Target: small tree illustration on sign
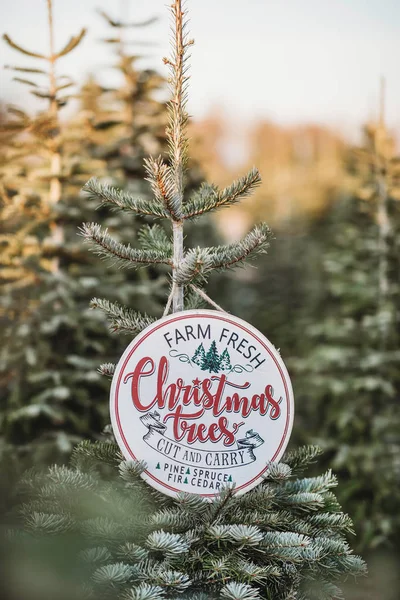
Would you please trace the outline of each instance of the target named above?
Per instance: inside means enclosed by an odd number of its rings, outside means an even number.
[[[225,347],[225,349],[221,355],[220,360],[219,367],[220,365],[220,370],[225,371],[230,371],[232,368],[230,357],[228,350]]]
[[[191,360],[195,364],[201,367],[205,360],[206,355],[205,352],[203,344],[201,343],[196,350]]]
[[[215,341],[213,341],[210,348],[206,354],[203,343],[198,346],[191,360],[192,363],[198,366],[203,370],[207,370],[211,372],[217,373],[220,371],[231,371],[232,367],[229,353],[226,348],[219,357],[217,346]]]
[[[215,341],[213,341],[205,357],[201,366],[201,370],[207,370],[210,372],[218,373],[220,369],[220,359]]]

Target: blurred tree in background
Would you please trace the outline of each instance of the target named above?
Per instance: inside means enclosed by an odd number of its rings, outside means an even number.
[[[123,90],[103,90],[93,80],[88,82],[78,96],[80,106],[68,121],[62,120],[60,112],[70,99],[71,79],[58,75],[58,62],[79,45],[86,31],[74,36],[60,52],[55,49],[52,4],[48,1],[50,52],[45,56],[22,48],[6,35],[4,40],[16,50],[37,60],[45,69],[13,67],[18,74],[17,80],[29,87],[48,106],[32,117],[18,108],[11,107],[3,128],[1,152],[4,158],[1,175],[2,253],[2,290],[1,309],[2,331],[0,377],[4,402],[1,420],[2,451],[10,457],[7,447],[16,447],[27,463],[59,460],[70,453],[74,443],[82,437],[98,435],[106,423],[108,383],[97,371],[99,360],[117,359],[126,343],[112,337],[99,313],[88,308],[95,290],[116,301],[145,306],[148,312],[158,312],[157,298],[162,292],[164,279],[153,272],[145,277],[123,273],[116,266],[105,278],[98,261],[88,257],[77,234],[79,224],[92,220],[100,213],[106,225],[122,241],[128,238],[132,244],[132,225],[127,214],[102,214],[97,202],[80,196],[81,186],[93,174],[132,187],[145,176],[141,157],[149,150],[161,148],[160,126],[165,122],[165,105],[153,99],[153,92],[163,83],[159,75],[136,68],[136,57],[123,56],[120,43],[118,66],[126,77]],[[142,194],[149,193],[140,182]]]
[[[399,404],[400,380],[399,319],[400,300],[399,271],[400,267],[399,246],[399,160],[394,157],[393,143],[382,121],[365,128],[365,146],[352,155],[350,166],[360,183],[355,194],[332,207],[319,234],[314,228],[315,236],[321,235],[321,268],[319,289],[312,302],[307,303],[308,315],[303,342],[303,355],[297,363],[297,394],[308,436],[318,439],[327,451],[326,460],[346,483],[342,490],[341,499],[345,506],[355,517],[358,527],[360,547],[374,547],[391,542],[396,546],[400,530],[400,408]]]

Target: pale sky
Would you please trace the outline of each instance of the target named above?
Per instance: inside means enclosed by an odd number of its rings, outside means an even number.
[[[189,108],[193,117],[203,117],[212,106],[222,106],[228,116],[247,121],[262,117],[284,123],[317,122],[347,128],[357,127],[377,110],[379,77],[385,76],[387,83],[387,122],[393,127],[400,129],[400,0],[186,0],[191,16],[191,32],[196,41],[192,55],[192,79]],[[143,40],[154,40],[157,44],[143,63],[166,71],[160,59],[168,52],[169,29],[167,2],[159,0],[54,0],[56,36],[59,48],[71,34],[86,26],[90,30],[83,45],[62,61],[62,71],[80,81],[89,72],[97,73],[103,82],[116,82],[107,66],[113,62],[106,45],[98,41],[107,32],[103,20],[94,12],[98,6],[117,18],[123,4],[128,5],[131,19],[160,15],[158,24],[131,35]],[[1,28],[22,45],[37,50],[46,50],[48,43],[45,0],[2,0],[0,11]],[[32,101],[26,89],[12,81],[10,72],[1,70],[1,98],[29,105]],[[0,63],[5,64],[31,65],[31,60],[11,50],[1,41]]]

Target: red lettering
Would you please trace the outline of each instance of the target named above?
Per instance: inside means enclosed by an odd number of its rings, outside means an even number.
[[[160,409],[166,408],[169,412],[164,417],[164,422],[172,419],[173,436],[178,442],[185,438],[190,445],[198,441],[202,443],[209,441],[215,443],[221,440],[226,447],[235,443],[235,435],[244,422],[234,423],[230,426],[227,418],[222,413],[237,413],[246,418],[253,412],[257,412],[264,417],[269,411],[269,417],[274,420],[280,417],[282,397],[277,401],[274,397],[274,388],[270,385],[266,385],[264,393],[255,394],[250,397],[242,396],[237,392],[223,398],[225,390],[227,386],[243,390],[250,387],[249,381],[239,385],[228,380],[226,375],[216,376],[196,381],[196,385],[185,385],[184,380],[180,377],[174,382],[168,383],[169,363],[166,357],[162,355],[157,369],[155,394],[151,402],[142,401],[140,395],[141,382],[142,378],[151,377],[156,371],[155,361],[150,357],[145,357],[139,360],[133,372],[127,374],[124,379],[125,384],[131,379],[131,396],[134,406],[141,412],[146,412],[156,406]],[[208,426],[204,423],[189,423],[200,419],[208,409],[216,420]],[[193,412],[183,412],[188,406],[197,407]],[[211,388],[217,383],[215,391]]]
[[[268,385],[265,389],[265,394],[268,400],[268,402],[271,407],[270,413],[269,415],[271,419],[275,420],[280,416],[281,412],[280,403],[282,400],[282,398],[278,401],[274,399],[273,394],[274,394],[274,390],[272,386]]]
[[[149,357],[143,357],[137,364],[135,370],[131,373],[127,374],[124,379],[124,384],[130,379],[132,379],[131,390],[131,395],[134,406],[140,411],[143,412],[150,410],[156,403],[157,399],[155,399],[147,405],[142,404],[139,397],[139,389],[140,381],[141,377],[146,377],[150,376],[154,373],[155,369],[155,364],[153,360]],[[146,369],[147,365],[151,365],[147,371]]]

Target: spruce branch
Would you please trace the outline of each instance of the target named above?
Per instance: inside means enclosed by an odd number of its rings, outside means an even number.
[[[119,465],[119,472],[122,479],[127,483],[131,485],[136,485],[137,482],[142,480],[139,479],[142,473],[146,470],[147,466],[144,461],[124,460]]]
[[[330,469],[324,474],[317,477],[298,479],[287,482],[282,486],[282,490],[289,493],[302,493],[306,492],[311,493],[326,493],[331,488],[337,486],[337,479]]]
[[[146,583],[141,583],[136,587],[132,587],[129,592],[124,595],[124,600],[161,600],[165,598],[165,593],[162,587],[148,584]]]
[[[98,179],[94,177],[89,180],[83,187],[83,191],[87,192],[89,199],[96,199],[100,201],[100,206],[110,206],[115,209],[130,211],[139,215],[165,218],[169,218],[169,213],[163,205],[153,199],[147,199],[133,198],[130,194],[117,189],[112,186],[106,184],[102,184]]]
[[[153,532],[149,535],[146,541],[146,545],[151,551],[156,552],[160,551],[168,555],[170,554],[174,555],[188,552],[190,547],[187,541],[180,535],[166,532],[161,530]]]
[[[118,21],[110,17],[105,11],[98,9],[97,11],[108,23],[112,27],[117,29],[130,28],[139,28],[146,27],[154,23],[158,20],[158,17],[152,17],[140,22],[136,21],[137,22],[131,22],[125,23],[120,20]]]
[[[143,250],[157,250],[172,255],[173,249],[172,241],[169,238],[165,231],[161,226],[157,225],[151,226],[145,226],[140,229],[138,233],[138,239],[141,246]]]
[[[146,179],[150,184],[156,200],[165,207],[170,217],[175,221],[180,221],[182,217],[181,212],[176,204],[174,189],[174,182],[170,167],[166,165],[160,156],[155,159],[151,157],[144,160],[147,177]]]
[[[103,230],[100,225],[93,223],[84,223],[80,230],[81,234],[89,245],[89,249],[104,259],[111,259],[114,265],[127,268],[138,268],[152,264],[162,264],[171,266],[172,263],[170,258],[166,253],[155,250],[151,250],[145,251],[132,248],[129,244],[125,245],[115,240],[108,234],[108,230]]]
[[[127,23],[121,26],[128,28],[139,28],[146,27],[158,21],[158,17],[156,15],[155,17],[151,17],[143,21],[139,21]]]
[[[332,583],[347,575],[360,576],[367,572],[361,557],[353,555],[344,535],[351,532],[351,522],[348,516],[338,511],[326,484],[331,478],[330,474],[298,481],[288,474],[293,487],[278,477],[277,464],[271,463],[275,478],[242,496],[235,495],[233,488],[225,488],[211,503],[201,497],[181,493],[173,501],[152,489],[139,477],[147,465],[134,461],[120,461],[121,455],[115,444],[83,442],[74,452],[71,467],[51,467],[47,473],[29,474],[24,487],[32,496],[20,512],[25,529],[36,534],[60,535],[60,540],[66,540],[72,531],[80,535],[80,556],[89,569],[89,581],[96,583],[96,597],[108,598],[110,593],[116,597],[147,600],[153,599],[153,591],[146,589],[137,593],[144,586],[158,586],[168,598],[182,597],[200,600],[223,598],[235,600],[306,598],[342,598],[340,590]],[[302,507],[291,502],[293,489],[321,489],[322,503],[314,507],[314,494],[308,494],[311,503],[307,509],[304,494]],[[321,586],[335,595],[311,593],[311,588],[319,590]],[[84,502],[82,520],[78,502],[82,493]],[[147,514],[140,513],[139,505],[150,510]],[[87,491],[94,502],[87,503]],[[107,471],[100,466],[107,462]]]
[[[226,600],[260,600],[260,594],[258,589],[246,584],[232,581],[224,586],[221,591],[221,599]]]
[[[50,514],[39,512],[33,512],[26,518],[26,529],[36,535],[45,533],[48,535],[55,535],[67,532],[71,530],[73,525],[73,520],[69,515],[57,514]]]
[[[88,440],[84,440],[74,448],[71,458],[71,465],[76,469],[80,469],[85,466],[88,460],[92,462],[95,460],[102,463],[106,463],[113,466],[117,466],[123,459],[121,452],[116,444],[108,442],[92,442]]]
[[[210,249],[211,251],[212,269],[224,269],[232,267],[240,263],[257,255],[265,253],[269,247],[272,236],[272,232],[267,225],[263,223],[254,227],[245,237],[242,241],[233,244],[225,245]]]
[[[185,310],[193,310],[203,308],[206,306],[206,302],[197,290],[199,290],[202,288],[197,288],[191,284],[186,288],[185,299]]]
[[[183,218],[190,219],[222,207],[226,207],[234,204],[251,194],[256,187],[261,183],[261,178],[258,170],[254,167],[250,172],[236,181],[230,186],[220,191],[218,190],[217,186],[208,184],[203,184],[199,191],[195,192],[191,198],[185,204],[183,210]]]
[[[20,77],[13,77],[13,81],[14,81],[28,85],[34,87],[39,87],[37,83],[30,80],[25,79]]]
[[[112,363],[103,363],[99,368],[98,370],[101,375],[112,378],[115,372],[116,365]]]
[[[40,74],[47,75],[46,71],[42,69],[34,68],[23,67],[12,65],[6,65],[5,64],[4,69],[14,70],[13,71],[32,74]],[[11,112],[11,107],[9,107],[7,111]],[[21,112],[23,111],[18,111]]]
[[[208,273],[214,270],[219,270],[226,269],[237,266],[246,260],[267,251],[272,234],[267,225],[262,224],[254,227],[252,231],[247,234],[243,240],[237,243],[217,247],[203,248],[195,248],[188,251],[180,265],[175,271],[174,276],[174,281],[180,285],[186,285],[196,281],[201,281],[205,279]]]
[[[206,274],[212,270],[212,263],[209,248],[203,248],[197,247],[188,251],[179,266],[174,269],[173,279],[177,286],[188,285],[194,281],[199,282],[205,281]]]
[[[188,143],[186,129],[187,131],[188,115],[186,109],[187,101],[188,77],[188,49],[194,42],[187,37],[187,23],[185,19],[181,0],[175,0],[171,6],[171,13],[173,21],[173,38],[171,58],[165,58],[164,63],[170,67],[171,75],[170,79],[172,98],[169,104],[169,124],[166,131],[169,150],[171,181],[173,192],[171,203],[172,214],[181,217],[184,193],[184,171],[187,159],[187,149]],[[183,260],[183,223],[179,220],[173,220],[173,269],[174,275]],[[184,289],[175,281],[173,300],[173,312],[184,310]]]
[[[13,41],[8,34],[3,34],[3,39],[9,46],[23,54],[27,55],[28,56],[41,59],[46,59],[47,57],[45,55],[28,50],[22,47]]]
[[[170,58],[164,58],[164,63],[170,67],[170,82],[172,94],[172,98],[169,104],[169,125],[167,129],[167,137],[170,150],[171,167],[174,181],[175,203],[175,210],[179,213],[181,209],[184,187],[183,179],[184,169],[187,159],[188,142],[187,135],[188,114],[186,110],[189,75],[188,74],[189,67],[188,62],[189,58],[188,49],[194,42],[188,38],[187,30],[188,22],[185,17],[181,0],[174,0],[171,9],[173,24],[172,54]]]
[[[56,53],[55,58],[59,58],[68,54],[78,46],[86,34],[87,30],[83,27],[80,32],[75,36],[71,36],[71,37],[67,43],[60,51]]]
[[[94,309],[99,308],[105,313],[110,323],[110,327],[113,332],[118,332],[130,334],[134,336],[138,335],[143,330],[156,320],[156,319],[144,314],[143,315],[138,312],[126,307],[124,307],[115,302],[111,302],[105,299],[93,298],[90,303],[90,307]]]
[[[314,463],[316,458],[322,454],[322,450],[320,447],[313,445],[315,446],[303,446],[293,451],[286,452],[283,458],[284,463],[288,465],[291,469],[293,473],[298,473],[306,468],[311,464]]]

